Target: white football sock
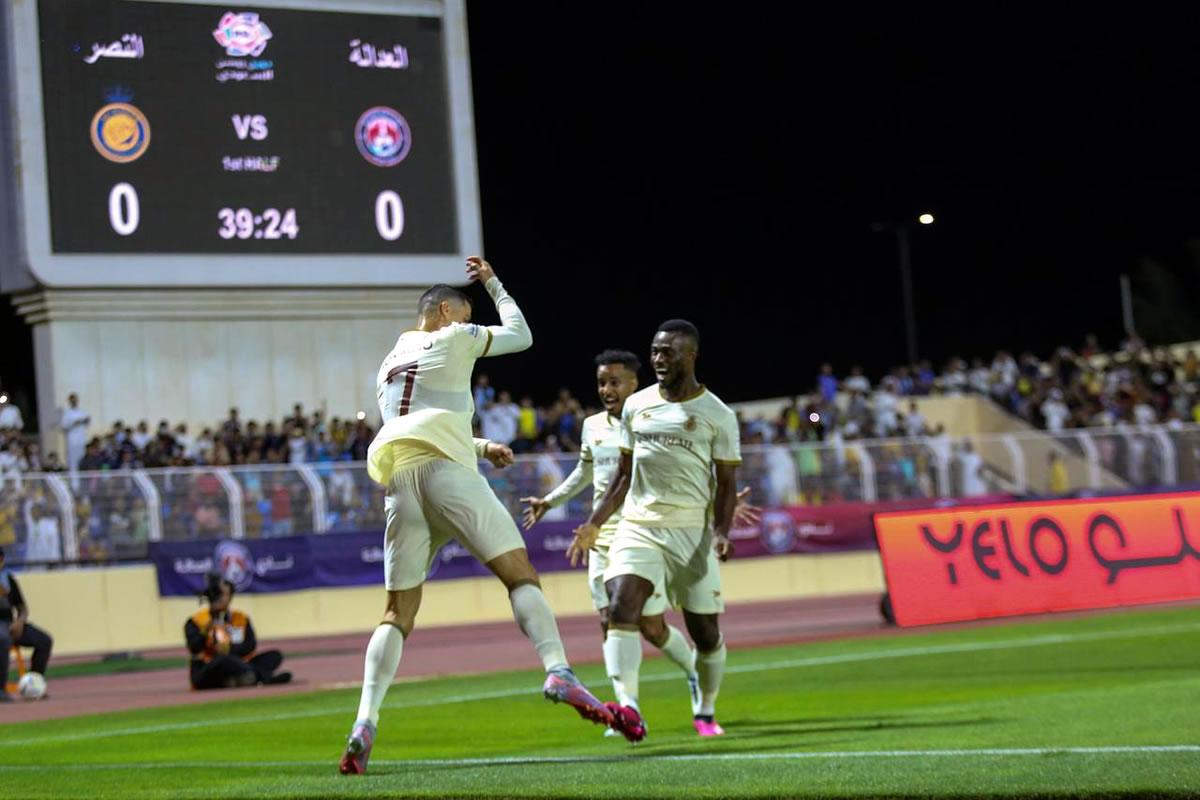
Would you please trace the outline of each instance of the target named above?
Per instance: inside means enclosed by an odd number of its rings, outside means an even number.
[[[373,726],[378,724],[379,710],[389,687],[394,678],[401,658],[404,638],[400,630],[393,625],[384,623],[378,626],[371,638],[366,651],[363,686],[357,720],[368,720]]]
[[[664,655],[679,667],[687,675],[692,675],[694,671],[693,652],[683,634],[676,627],[667,624],[668,638],[659,648]]]
[[[510,599],[515,619],[523,633],[530,639],[543,662],[545,670],[549,672],[556,668],[569,667],[556,621],[541,589],[534,584],[524,584],[510,592]]]
[[[696,665],[701,692],[701,703],[699,714],[703,716],[715,716],[715,702],[718,694],[726,662],[727,650],[722,636],[719,647],[715,651],[708,653],[697,652]]]
[[[638,708],[639,672],[642,656],[640,631],[617,629],[610,627],[603,646],[606,670],[612,682],[617,700],[620,704]]]

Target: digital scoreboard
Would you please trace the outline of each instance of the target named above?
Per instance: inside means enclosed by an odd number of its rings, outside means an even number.
[[[394,0],[279,0],[248,6],[162,0],[32,0],[8,6],[9,92],[18,101],[8,125],[12,163],[8,190],[24,266],[45,286],[214,286],[414,285],[462,280],[462,257],[481,248],[465,25],[461,2],[406,2]]]

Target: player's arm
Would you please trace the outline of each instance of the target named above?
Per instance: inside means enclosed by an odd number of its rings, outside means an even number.
[[[575,529],[575,536],[566,553],[573,567],[582,560],[586,560],[586,553],[594,544],[599,535],[599,529],[608,519],[622,507],[631,482],[633,463],[633,452],[622,448],[616,472],[597,508],[593,512],[585,524]]]
[[[581,458],[572,471],[561,484],[543,497],[539,498],[533,496],[521,498],[521,502],[528,504],[523,514],[524,527],[528,530],[541,519],[548,510],[559,506],[576,496],[592,483],[594,470],[592,460]]]
[[[737,502],[734,513],[734,526],[745,527],[756,525],[761,521],[762,508],[749,502],[749,498],[752,488],[747,486],[737,493]]]
[[[736,471],[741,462],[740,431],[736,416],[727,410],[718,423],[712,451],[717,486],[714,501],[713,535],[715,549],[719,558],[724,561],[734,552],[729,536],[739,499],[736,482]]]
[[[714,525],[713,530],[714,544],[718,557],[724,562],[733,552],[733,547],[730,541],[729,535],[738,501],[738,494],[736,486],[736,476],[737,464],[718,462],[715,466],[716,480],[717,484],[714,507]]]
[[[510,295],[506,291],[489,264],[481,258],[473,256],[467,259],[467,275],[472,280],[478,280],[492,298],[501,320],[501,325],[486,327],[487,339],[477,357],[519,352],[529,348],[532,344],[532,334],[522,312]]]

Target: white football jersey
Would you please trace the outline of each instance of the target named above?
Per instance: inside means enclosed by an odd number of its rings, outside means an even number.
[[[625,520],[648,527],[665,528],[708,528],[715,489],[714,464],[740,464],[740,434],[736,414],[703,386],[697,394],[680,402],[666,401],[656,384],[633,394],[626,402],[622,414],[620,449],[634,454],[632,478],[622,511]]]
[[[495,302],[503,322],[498,326],[453,323],[434,332],[412,330],[401,334],[392,350],[383,360],[377,376],[377,398],[384,423],[368,450],[368,471],[372,479],[385,485],[391,481],[393,463],[406,460],[405,449],[436,454],[477,470],[477,453],[472,433],[474,406],[470,383],[475,360],[487,356],[520,351],[529,347],[532,339],[522,313],[494,276],[485,287]]]

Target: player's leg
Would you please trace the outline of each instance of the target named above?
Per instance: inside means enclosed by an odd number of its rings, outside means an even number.
[[[653,584],[637,575],[621,575],[610,580],[608,584],[611,594],[610,621],[603,649],[607,673],[612,683],[617,700],[622,705],[639,709],[640,667],[642,657],[640,623],[640,608],[652,591]]]
[[[417,486],[419,473],[427,464],[394,476],[390,495],[385,502],[385,557],[384,562],[386,597],[383,618],[373,633],[366,650],[363,683],[358,711],[338,770],[343,774],[361,774],[365,771],[377,729],[380,708],[400,663],[405,638],[411,633],[420,604],[424,579],[437,545],[424,515]]]
[[[696,654],[689,644],[687,638],[680,630],[666,621],[662,610],[651,607],[657,605],[653,594],[643,610],[640,625],[642,636],[657,648],[684,673],[690,699],[694,714],[700,700],[699,682],[695,667]]]
[[[527,550],[523,547],[500,554],[484,563],[499,578],[508,591],[514,618],[521,630],[530,640],[542,661],[546,672],[569,666],[554,615],[541,589],[538,575],[529,560]]]
[[[585,720],[612,725],[612,714],[578,679],[570,668],[553,613],[542,591],[536,571],[530,563],[523,539],[513,519],[481,475],[454,462],[444,461],[434,464],[423,477],[421,489],[427,511],[438,530],[452,530],[458,541],[491,570],[507,588],[515,620],[523,633],[529,638],[542,661],[548,676],[542,689],[547,699],[572,705]]]
[[[608,564],[608,546],[598,546],[588,552],[588,583],[594,606],[600,618],[602,634],[602,641],[606,638],[609,622],[609,616],[608,612],[609,600],[603,576]]]
[[[412,631],[422,595],[422,585],[418,585],[412,588],[387,591],[384,613],[368,644],[365,661],[363,686],[357,720],[368,720],[373,726],[378,724],[379,710],[397,670],[401,659],[404,641]]]
[[[639,700],[640,665],[642,660],[640,622],[642,607],[653,592],[654,582],[639,575],[620,571],[627,569],[619,553],[614,553],[614,558],[605,577],[617,571],[605,582],[610,596],[609,625],[603,648],[606,670],[614,689],[617,702],[612,709],[619,722],[615,725],[630,741],[637,742],[646,736],[646,726],[641,716]]]
[[[726,663],[727,653],[719,622],[719,615],[724,612],[719,569],[715,555],[709,553],[707,572],[691,582],[683,593],[682,602],[686,627],[696,647],[696,670],[700,692],[699,701],[693,710],[695,727],[701,736],[722,735],[724,731],[715,719],[715,705]]]

